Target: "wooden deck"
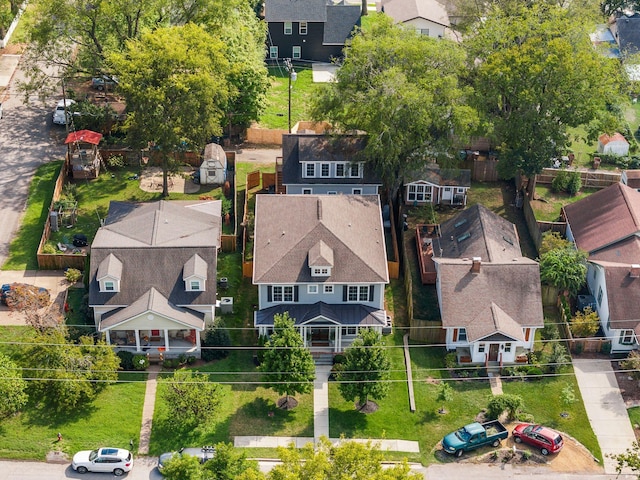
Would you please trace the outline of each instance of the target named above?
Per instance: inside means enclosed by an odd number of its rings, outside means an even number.
[[[435,264],[433,260],[433,239],[440,237],[440,226],[437,224],[418,224],[416,227],[416,246],[422,284],[436,284],[436,273]]]

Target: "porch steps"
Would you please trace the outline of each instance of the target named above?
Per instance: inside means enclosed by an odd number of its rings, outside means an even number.
[[[333,354],[329,353],[316,353],[312,352],[312,356],[316,365],[333,365]]]

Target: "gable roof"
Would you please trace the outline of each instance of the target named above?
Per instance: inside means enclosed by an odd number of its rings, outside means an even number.
[[[324,302],[317,302],[313,304],[281,304],[265,309],[257,311],[255,325],[273,325],[274,321],[273,319],[276,314],[282,315],[288,311],[290,318],[295,319],[295,325],[300,325],[322,317],[338,325],[383,326],[386,324],[386,311],[359,304],[328,304]]]
[[[326,11],[327,13],[326,22],[324,26],[323,45],[344,45],[346,40],[350,37],[356,25],[360,25],[361,9],[361,5],[351,5],[343,3],[328,5]]]
[[[118,307],[131,305],[153,287],[173,305],[214,305],[216,301],[216,272],[221,220],[219,214],[213,214],[219,206],[210,201],[198,202],[157,202],[149,204],[133,204],[121,202],[111,202],[105,225],[99,229],[91,246],[89,298],[90,305],[104,305]],[[103,261],[110,256],[115,256],[122,265],[119,292],[100,292],[97,277],[98,270]],[[196,255],[206,263],[206,273],[198,266],[198,270],[207,279],[205,291],[186,291],[183,276],[183,268]]]
[[[482,263],[479,273],[471,273],[472,259],[433,258],[438,270],[440,308],[443,327],[466,328],[470,339],[481,339],[491,334],[500,333],[513,339],[522,339],[521,327],[542,327],[544,323],[538,262],[523,257],[515,258],[507,262]]]
[[[465,258],[480,257],[482,262],[510,262],[515,258],[521,257],[519,239],[515,225],[481,205],[477,204],[464,210],[441,225],[441,237],[436,239],[434,247],[434,257],[455,258]]]
[[[563,207],[564,216],[569,225],[577,247],[590,253],[590,254],[640,232],[640,193],[634,189],[620,183],[616,183],[572,204]]]
[[[313,22],[326,22],[327,0],[265,0],[264,4],[265,18],[266,22],[298,22],[302,21]]]
[[[355,282],[388,283],[388,276],[386,251],[379,197],[375,195],[258,195],[256,199],[253,277],[254,284],[318,282],[318,277],[311,277],[308,261],[308,252],[321,240],[333,251],[334,266],[329,277],[323,277],[324,281],[335,283]]]
[[[631,329],[636,330],[640,335],[640,278],[634,278],[629,275],[630,271],[630,264],[611,262],[601,260],[597,260],[592,262],[604,267],[606,287],[609,310],[609,321],[613,329]]]
[[[612,135],[609,135],[605,133],[599,136],[598,141],[603,145],[605,145],[611,142],[621,142],[627,144],[628,142],[624,136],[618,132],[616,132]]]
[[[446,8],[441,4],[435,0],[383,0],[378,6],[377,11],[382,11],[393,19],[397,23],[403,23],[414,19],[421,18],[447,27],[450,26],[449,17]]]
[[[302,178],[302,162],[312,161],[317,162],[350,162],[366,160],[358,156],[366,146],[367,137],[359,135],[343,135],[335,136],[320,134],[283,134],[283,168],[282,172],[283,184],[308,184],[312,183],[351,184],[355,183],[374,184],[382,184],[381,179],[366,161],[362,179],[354,178]]]
[[[471,171],[467,169],[442,169],[435,163],[429,162],[425,162],[421,167],[407,174],[405,182],[410,183],[422,180],[440,186],[450,186],[471,187]]]

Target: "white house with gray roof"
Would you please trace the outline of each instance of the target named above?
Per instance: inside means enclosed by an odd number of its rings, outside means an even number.
[[[213,321],[216,302],[217,266],[217,252],[220,245],[221,219],[219,201],[161,201],[153,203],[139,203],[111,202],[108,215],[92,242],[89,275],[89,304],[93,309],[96,329],[105,334],[107,343],[135,352],[162,353],[169,356],[183,353],[199,357],[201,332]]]
[[[537,262],[522,256],[517,231],[514,224],[492,212],[482,205],[474,205],[441,225],[441,236],[434,240],[434,260],[436,268],[436,288],[443,328],[446,332],[446,349],[456,352],[459,363],[490,365],[501,365],[527,361],[527,353],[532,349],[536,330],[544,326],[539,267]]]
[[[384,308],[384,288],[389,281],[385,243],[379,197],[374,195],[258,195],[256,199],[253,280],[259,291],[259,308],[254,315],[254,324],[260,335],[269,335],[273,332],[274,315],[288,312],[300,330],[306,346],[313,352],[339,353],[351,344],[360,329],[371,328],[381,332],[386,323],[386,312]]]

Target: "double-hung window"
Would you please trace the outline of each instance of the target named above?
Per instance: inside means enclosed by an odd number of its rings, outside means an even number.
[[[273,302],[294,302],[294,286],[273,286]]]
[[[305,164],[304,165],[304,177],[309,178],[314,178],[315,176],[315,163],[307,163]]]
[[[321,166],[321,177],[328,178],[326,177],[330,177],[330,164],[328,163],[323,163],[319,166]]]
[[[624,345],[632,345],[634,342],[634,331],[632,330],[622,330],[620,334],[620,343]]]
[[[307,35],[308,27],[308,26],[307,22],[300,22],[299,25],[299,34],[302,35]]]
[[[348,286],[348,291],[347,300],[350,302],[367,302],[369,299],[369,285],[362,285],[360,286]]]
[[[293,22],[284,22],[284,34],[287,35],[292,35],[293,28],[292,23]]]
[[[292,58],[295,59],[300,59],[301,57],[301,46],[293,46],[292,49]]]

